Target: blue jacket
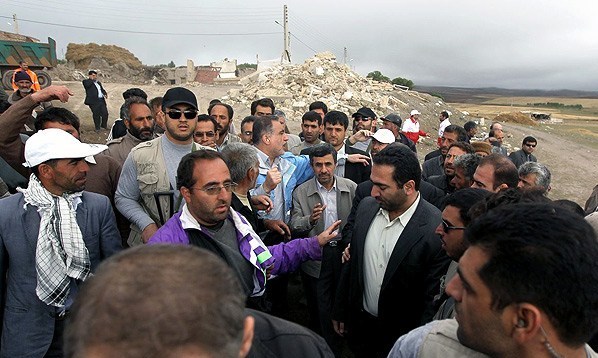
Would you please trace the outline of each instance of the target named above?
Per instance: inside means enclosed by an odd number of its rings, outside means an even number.
[[[279,169],[282,174],[282,182],[278,185],[283,185],[284,191],[285,206],[284,211],[284,222],[289,222],[290,218],[290,212],[292,205],[292,192],[296,187],[314,176],[313,170],[310,164],[309,156],[305,155],[296,156],[289,152],[286,152],[280,156],[280,162]],[[267,173],[270,168],[262,159],[258,154],[259,162],[259,175],[256,184],[256,188],[251,191],[252,195],[266,194],[261,186],[265,180]],[[270,194],[270,198],[275,202],[274,189]],[[268,218],[268,215],[264,215],[263,218]]]

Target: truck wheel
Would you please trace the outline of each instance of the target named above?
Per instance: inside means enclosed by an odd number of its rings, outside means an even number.
[[[47,72],[42,70],[35,71],[36,76],[37,74],[39,84],[42,89],[47,87],[51,85],[52,81],[50,76]]]
[[[9,90],[11,91],[13,90],[12,85],[12,78],[14,71],[12,70],[7,70],[2,76],[2,85],[5,90]]]

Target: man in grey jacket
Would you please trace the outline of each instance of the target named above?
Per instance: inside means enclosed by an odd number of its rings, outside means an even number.
[[[122,249],[114,215],[108,197],[84,191],[88,166],[86,159],[104,150],[106,146],[81,143],[74,137],[62,129],[52,128],[40,131],[28,140],[25,147],[25,166],[30,167],[32,172],[27,189],[18,189],[19,193],[0,201],[0,282],[2,322],[2,336],[0,346],[0,357],[62,357],[62,332],[72,304],[81,283],[90,277],[101,260]]]

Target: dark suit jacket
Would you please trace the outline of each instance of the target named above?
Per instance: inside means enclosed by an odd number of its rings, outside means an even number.
[[[345,166],[345,172],[343,177],[349,179],[358,184],[364,181],[369,180],[371,171],[371,163],[366,166],[360,163],[351,163],[348,161],[346,161]],[[358,149],[345,145],[345,152],[347,155],[354,154],[358,154],[367,155],[367,153]],[[305,148],[299,153],[302,155],[309,155],[311,148]]]
[[[523,164],[528,161],[527,156],[525,152],[523,150],[519,150],[514,152],[513,152],[508,156],[509,158],[515,165],[518,168]],[[536,162],[538,161],[534,155],[530,155],[531,159],[529,161]]]
[[[343,239],[341,243],[344,249],[350,241],[351,235],[355,221],[355,217],[358,206],[362,199],[370,196],[373,185],[370,179],[361,183],[357,187],[353,201],[351,211],[349,215],[342,231],[342,235]],[[421,179],[419,191],[422,198],[436,207],[441,210],[443,206],[446,195],[442,190]]]
[[[98,103],[99,101],[97,88],[94,83],[92,79],[86,79],[82,81],[82,83],[86,91],[86,95],[84,103],[86,105],[93,105]],[[103,87],[100,81],[97,81],[101,89],[102,94],[106,97],[107,93]]]
[[[380,291],[378,309],[378,317],[385,333],[384,342],[390,349],[397,338],[431,319],[435,312],[433,302],[434,295],[438,293],[440,277],[446,272],[450,260],[442,248],[440,240],[434,232],[441,220],[441,214],[439,210],[421,198],[415,212],[396,243],[387,266]],[[360,218],[360,225],[356,225],[353,230],[350,251],[351,257],[349,262],[344,265],[333,310],[333,319],[346,323],[349,332],[363,307],[364,279],[364,251],[366,238],[371,223],[379,210],[379,206],[374,198],[369,197],[362,200],[358,208],[356,217]]]
[[[0,271],[0,295],[2,322],[2,335],[0,345],[0,357],[43,357],[52,342],[55,323],[55,307],[47,305],[36,296],[37,277],[35,260],[40,221],[40,216],[35,208],[29,205],[23,210],[23,194],[16,194],[0,201]],[[84,192],[76,216],[91,262],[92,272],[96,269],[100,261],[119,251],[122,247],[113,212],[107,197],[94,193]]]

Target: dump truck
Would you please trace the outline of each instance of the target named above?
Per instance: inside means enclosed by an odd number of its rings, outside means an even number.
[[[48,36],[48,43],[33,42],[27,41],[8,41],[0,40],[0,70],[2,87],[7,90],[12,90],[11,80],[15,69],[19,68],[19,61],[23,60],[27,62],[30,70],[34,71],[37,75],[40,86],[44,88],[52,84],[51,77],[45,70],[53,67],[57,65],[56,48],[56,41]]]

